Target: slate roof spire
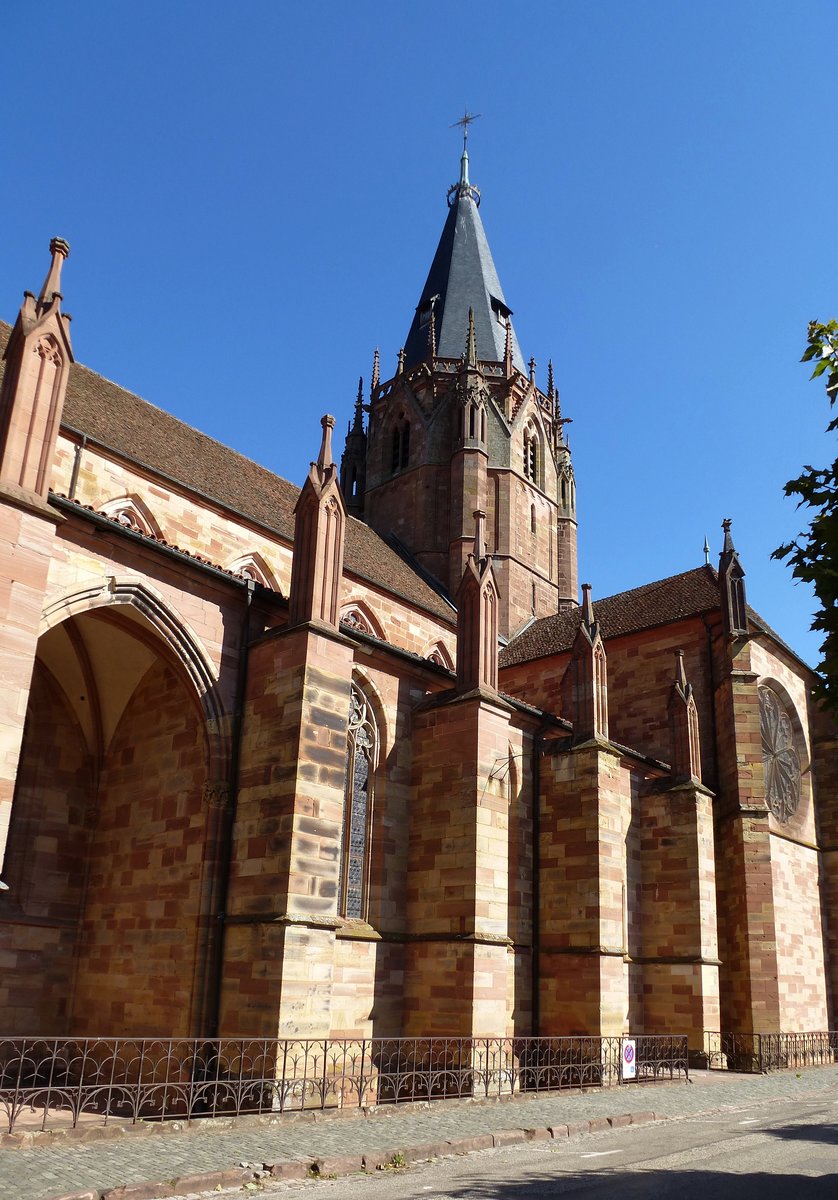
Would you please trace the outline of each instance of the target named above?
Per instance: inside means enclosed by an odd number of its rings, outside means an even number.
[[[513,366],[522,373],[526,373],[522,354],[510,320],[511,310],[506,303],[479,213],[480,191],[470,182],[468,153],[464,142],[460,163],[460,179],[448,191],[448,216],[405,343],[405,370],[428,358],[429,326],[433,314],[437,357],[459,359],[467,337],[469,308],[473,309],[478,360],[504,362],[508,326],[510,334]]]

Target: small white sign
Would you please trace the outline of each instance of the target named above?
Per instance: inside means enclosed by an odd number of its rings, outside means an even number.
[[[622,1080],[636,1079],[636,1043],[634,1039],[624,1039],[622,1045]]]

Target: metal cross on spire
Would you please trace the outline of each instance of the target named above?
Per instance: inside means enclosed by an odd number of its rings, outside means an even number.
[[[464,150],[467,144],[468,132],[468,126],[483,114],[470,114],[466,107],[463,117],[449,126],[452,128],[460,126],[463,130],[464,146]]]

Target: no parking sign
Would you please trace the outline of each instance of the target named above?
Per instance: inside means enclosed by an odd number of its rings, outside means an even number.
[[[622,1080],[636,1079],[636,1043],[634,1039],[624,1039],[622,1043]]]

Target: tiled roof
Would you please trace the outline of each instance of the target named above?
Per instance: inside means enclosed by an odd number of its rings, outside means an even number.
[[[124,458],[168,478],[275,533],[288,542],[293,539],[293,510],[299,491],[295,485],[81,365],[72,364],[61,424],[86,434],[92,440]],[[449,605],[396,554],[394,550],[363,522],[350,517],[347,521],[345,566],[351,573],[402,598],[451,625],[455,617]],[[5,347],[12,328],[0,321],[0,354]],[[5,365],[0,359],[0,381]]]
[[[594,614],[605,640],[651,628],[719,608],[719,592],[716,572],[706,564],[696,569],[602,599],[594,599]],[[582,620],[582,608],[573,608],[533,622],[501,652],[500,667],[509,666],[569,650]]]
[[[668,624],[721,608],[717,572],[708,564],[692,570],[601,599],[594,599],[594,615],[601,628],[603,639],[608,640]],[[501,651],[498,662],[501,668],[568,651],[571,647],[582,619],[582,609],[577,607],[536,621],[527,627]],[[768,635],[807,670],[812,670],[779,636],[755,610],[747,606],[748,617],[752,628]]]

